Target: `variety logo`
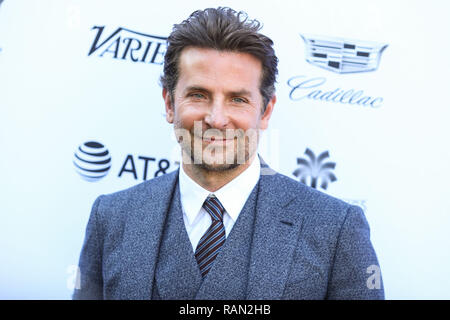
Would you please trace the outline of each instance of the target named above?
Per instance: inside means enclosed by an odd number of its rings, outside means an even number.
[[[125,28],[119,27],[109,35],[105,34],[105,26],[95,26],[91,29],[98,31],[95,38],[88,53],[88,57],[96,53],[100,57],[108,56],[115,59],[128,60],[134,62],[157,64],[163,64],[163,60],[166,49],[166,37],[162,37],[143,33],[130,30]]]
[[[107,148],[102,144],[98,142],[94,141],[89,141],[79,146],[74,155],[73,164],[75,165],[75,169],[82,178],[88,181],[92,181],[93,182],[98,181],[107,175],[111,167],[111,157]]]
[[[333,172],[335,168],[336,164],[333,162],[325,162],[329,158],[329,154],[328,150],[323,152],[317,157],[308,147],[305,152],[306,158],[297,158],[297,163],[299,166],[293,173],[301,182],[310,186],[315,189],[319,184],[322,189],[326,190],[328,186],[328,183],[336,181],[337,179]]]
[[[305,43],[306,59],[309,63],[325,69],[339,73],[348,73],[374,71],[378,68],[380,61],[381,55],[388,45],[373,42],[323,36],[305,35],[301,35]]]

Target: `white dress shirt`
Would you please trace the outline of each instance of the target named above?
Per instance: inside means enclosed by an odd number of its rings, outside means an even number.
[[[210,226],[212,222],[210,216],[202,206],[204,202],[209,195],[214,195],[221,203],[225,209],[223,220],[227,238],[249,196],[259,179],[260,175],[260,161],[258,155],[256,155],[249,167],[238,176],[218,190],[212,193],[199,185],[188,176],[184,171],[182,166],[180,166],[179,175],[179,182],[181,202],[183,213],[183,219],[194,253],[200,239]]]

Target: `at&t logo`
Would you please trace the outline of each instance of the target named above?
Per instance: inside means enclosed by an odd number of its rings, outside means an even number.
[[[111,168],[111,156],[109,151],[102,143],[95,141],[89,141],[80,145],[76,150],[73,157],[73,162],[76,172],[85,180],[91,182],[99,181],[107,175]],[[117,176],[119,178],[131,178],[135,180],[140,180],[144,181],[164,174],[168,172],[170,167],[169,159],[152,157],[141,155],[137,155],[127,154],[124,159]]]
[[[74,154],[73,162],[75,169],[82,178],[88,181],[97,181],[101,179],[107,175],[111,167],[111,157],[107,148],[102,144],[98,142],[94,141],[86,142],[78,147]]]

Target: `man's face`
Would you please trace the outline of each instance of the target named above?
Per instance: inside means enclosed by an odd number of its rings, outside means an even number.
[[[182,50],[179,61],[179,77],[172,100],[169,92],[164,89],[163,94],[166,107],[166,118],[169,123],[173,123],[176,135],[182,148],[183,156],[183,162],[190,161],[206,170],[221,171],[234,168],[248,161],[256,153],[259,136],[258,132],[267,128],[275,101],[275,96],[271,99],[263,113],[263,98],[259,89],[261,81],[262,69],[261,62],[250,54],[192,47],[188,47]]]

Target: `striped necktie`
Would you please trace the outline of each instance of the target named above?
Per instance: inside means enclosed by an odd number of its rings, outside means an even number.
[[[195,257],[198,263],[203,278],[209,271],[225,240],[225,230],[223,222],[223,216],[225,209],[216,197],[209,197],[204,201],[203,207],[209,214],[212,220],[212,224],[199,241],[195,253]]]

